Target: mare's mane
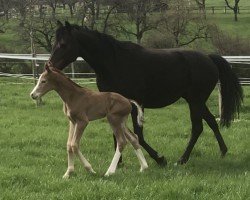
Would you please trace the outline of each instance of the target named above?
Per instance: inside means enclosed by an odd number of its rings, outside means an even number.
[[[71,24],[70,27],[71,30],[75,30],[73,29],[89,34],[94,35],[99,39],[110,44],[114,47],[117,48],[117,47],[126,50],[135,49],[139,49],[143,48],[143,47],[137,44],[133,43],[129,41],[122,41],[116,40],[113,36],[103,33],[100,32],[96,30],[92,30],[88,28],[85,26],[80,26],[75,24]],[[63,35],[68,28],[69,27],[64,26],[59,28],[56,31],[56,40],[58,41]]]

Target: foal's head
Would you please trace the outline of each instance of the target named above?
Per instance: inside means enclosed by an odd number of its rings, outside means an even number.
[[[55,79],[56,81],[56,72],[54,72],[54,69],[49,67],[47,63],[45,66],[45,70],[41,75],[36,85],[30,94],[30,95],[33,99],[37,99],[41,97],[48,92],[55,89],[56,84]]]

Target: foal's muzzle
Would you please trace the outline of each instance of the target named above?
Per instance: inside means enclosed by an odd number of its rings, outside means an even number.
[[[37,98],[40,96],[33,94],[35,93],[31,93],[30,95],[33,100],[39,99]]]

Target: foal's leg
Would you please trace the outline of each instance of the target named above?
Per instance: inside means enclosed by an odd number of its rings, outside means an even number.
[[[214,116],[212,115],[207,106],[206,105],[204,110],[203,117],[205,121],[206,121],[209,126],[213,131],[219,145],[221,153],[221,156],[224,157],[227,152],[227,147],[219,130],[219,128]]]
[[[75,125],[75,129],[73,137],[71,142],[71,146],[73,150],[73,151],[79,158],[83,165],[86,170],[90,172],[95,173],[91,165],[83,155],[80,151],[80,140],[84,130],[86,127],[88,123],[87,121],[77,121]]]
[[[115,134],[113,133],[114,146],[115,152],[117,148],[117,142]],[[122,155],[121,155],[118,163],[122,164]]]
[[[118,163],[121,156],[121,152],[122,152],[126,144],[126,139],[123,133],[122,127],[121,126],[115,127],[115,126],[111,124],[115,136],[117,141],[117,146],[115,154],[109,167],[106,173],[105,172],[105,176],[108,176],[115,173],[117,166]]]
[[[192,131],[190,140],[184,153],[181,157],[178,162],[180,164],[185,164],[188,160],[192,150],[199,137],[203,130],[202,117],[203,110],[204,106],[200,103],[201,104],[194,102],[187,102],[189,103],[190,111],[192,126]]]
[[[64,175],[63,178],[69,178],[70,174],[74,171],[74,155],[73,151],[71,147],[71,141],[74,133],[74,129],[75,129],[74,125],[70,120],[69,127],[69,133],[67,142],[67,146],[68,160],[68,166],[67,170]]]
[[[140,164],[141,168],[140,167],[140,172],[144,171],[147,167],[148,169],[148,165],[144,156],[141,150],[137,135],[132,132],[132,131],[125,127],[124,128],[124,132],[126,137],[132,145],[134,147],[135,151],[136,154]]]
[[[133,108],[131,113],[133,124],[134,129],[134,133],[137,134],[139,141],[140,144],[148,153],[159,165],[163,166],[167,165],[167,162],[164,156],[159,156],[157,152],[150,146],[147,143],[144,139],[143,132],[143,127],[140,127],[137,122],[137,115],[138,113],[136,108],[133,104],[132,107]]]

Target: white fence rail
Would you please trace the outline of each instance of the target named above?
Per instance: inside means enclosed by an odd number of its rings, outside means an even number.
[[[50,56],[50,54],[36,54],[36,57],[34,57],[30,54],[14,54],[0,53],[0,60],[3,59],[10,59],[32,61],[36,60],[37,61],[43,61],[45,62],[49,60]],[[223,56],[229,63],[234,64],[239,64],[250,65],[250,56]],[[34,79],[33,76],[33,74],[14,74],[4,73],[0,72],[0,77],[5,76],[10,77],[21,78],[30,79]],[[93,73],[75,73],[73,69],[72,72],[74,73],[68,73],[66,74],[73,76],[71,77],[75,77],[75,75],[85,75],[89,77],[93,77],[96,75]],[[250,85],[250,78],[240,78],[240,83],[243,85]],[[81,57],[77,58],[77,61],[84,61]],[[76,79],[76,78],[72,80],[81,80],[80,78]]]

